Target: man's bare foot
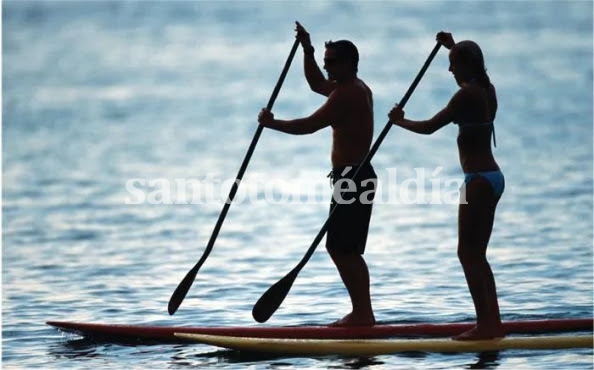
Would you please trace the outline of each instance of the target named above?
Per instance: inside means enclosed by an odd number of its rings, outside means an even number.
[[[481,327],[477,325],[472,329],[451,338],[454,340],[466,341],[471,340],[489,340],[493,339],[502,338],[505,336],[505,333],[501,327]]]
[[[369,317],[355,317],[352,312],[343,317],[343,318],[328,325],[330,327],[343,327],[366,326],[371,326],[375,325],[375,319],[373,316]]]

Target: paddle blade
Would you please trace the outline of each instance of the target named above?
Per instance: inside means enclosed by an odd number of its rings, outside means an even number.
[[[269,288],[260,298],[253,307],[252,314],[253,317],[257,322],[262,323],[266,322],[280,306],[291,288],[297,276],[296,270],[294,270]]]
[[[183,301],[192,285],[199,269],[195,267],[190,270],[181,282],[173,293],[169,301],[168,306],[168,311],[170,315],[174,315],[177,310]]]

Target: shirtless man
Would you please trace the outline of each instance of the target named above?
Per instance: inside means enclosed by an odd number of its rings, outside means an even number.
[[[334,183],[343,178],[350,179],[369,151],[373,134],[373,108],[372,93],[368,86],[357,77],[359,54],[353,42],[342,40],[334,42],[330,41],[325,44],[324,67],[328,75],[326,79],[315,61],[313,48],[308,32],[296,21],[297,38],[301,43],[304,53],[304,73],[311,90],[328,97],[325,103],[310,116],[291,120],[277,120],[270,111],[264,109],[260,112],[258,120],[264,127],[295,135],[310,134],[331,125],[333,133],[331,159],[333,169],[331,173]],[[334,263],[349,294],[352,304],[352,312],[329,326],[371,326],[376,323],[371,303],[369,271],[363,256],[365,248],[377,177],[370,163],[358,171],[359,172],[354,182],[357,188],[355,192],[341,193],[339,186],[335,187],[330,210],[339,205],[330,220],[327,232],[326,247]]]
[[[459,124],[459,133],[457,139],[460,163],[465,175],[465,198],[467,203],[459,204],[458,219],[458,257],[462,265],[469,289],[476,310],[477,326],[453,338],[459,340],[476,340],[497,338],[505,335],[501,322],[494,276],[486,256],[487,248],[493,227],[495,213],[498,202],[504,190],[505,180],[491,150],[491,137],[494,137],[494,121],[498,107],[495,89],[486,72],[482,51],[476,43],[467,40],[455,44],[451,33],[439,32],[436,37],[438,42],[451,50],[449,54],[450,64],[449,69],[460,88],[453,96],[445,107],[428,120],[417,121],[404,118],[404,111],[398,106],[394,107],[388,115],[392,123],[410,131],[422,134],[430,134],[452,122]]]

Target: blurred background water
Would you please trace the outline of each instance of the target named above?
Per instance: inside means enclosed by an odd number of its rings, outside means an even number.
[[[273,1],[2,1],[2,230],[2,361],[5,368],[179,368],[190,366],[277,368],[293,367],[456,368],[478,366],[512,368],[592,368],[592,350],[506,351],[494,356],[433,354],[381,356],[367,360],[336,357],[247,360],[200,345],[124,346],[84,342],[46,326],[46,319],[168,325],[254,325],[250,310],[260,295],[298,262],[327,217],[327,203],[320,194],[328,191],[330,133],[327,129],[309,136],[293,136],[265,130],[248,167],[242,191],[252,190],[263,200],[266,182],[277,199],[294,190],[294,183],[317,183],[315,201],[252,204],[248,200],[232,205],[212,253],[177,314],[167,315],[167,303],[173,290],[204,251],[228,190],[221,182],[234,179],[254,133],[258,111],[266,104],[294,40],[294,20],[299,20],[310,31],[318,62],[323,58],[323,41],[346,38],[355,42],[361,54],[359,75],[374,90],[376,137],[387,120],[387,111],[402,97],[432,49],[438,30],[452,31],[456,40],[473,39],[482,46],[489,74],[499,93],[496,157],[506,177],[506,190],[500,204],[489,249],[504,320],[591,317],[593,300],[592,2],[588,1]],[[451,124],[428,138],[393,128],[373,160],[383,186],[382,200],[374,209],[366,256],[371,272],[373,303],[380,323],[474,321],[474,309],[456,256],[456,204],[430,204],[431,179],[445,188],[446,180],[462,179],[455,143],[457,129]],[[266,325],[324,324],[340,318],[350,310],[348,297],[322,244],[298,278],[283,305]],[[425,119],[443,107],[457,87],[448,70],[447,52],[441,50],[406,106],[407,117]],[[302,53],[299,49],[273,110],[280,119],[309,115],[325,100],[309,90],[302,73]],[[165,191],[180,178],[203,181],[211,175],[215,200],[192,204]],[[415,168],[426,172],[419,187],[427,192],[427,204],[396,204],[387,201],[389,190],[401,195],[403,180],[416,178]],[[125,204],[134,198],[125,186],[130,179],[144,180],[143,193],[181,204]],[[391,181],[389,170],[397,173],[397,181]]]

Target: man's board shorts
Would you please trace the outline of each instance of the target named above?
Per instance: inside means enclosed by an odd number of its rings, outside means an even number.
[[[334,168],[327,177],[331,178],[334,189],[330,209],[331,216],[329,222],[326,239],[326,247],[329,252],[352,253],[364,254],[377,182],[377,176],[371,164],[367,164],[359,170],[356,179],[351,180],[359,166],[346,166]],[[345,191],[347,189],[353,191]]]

